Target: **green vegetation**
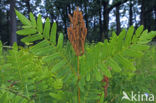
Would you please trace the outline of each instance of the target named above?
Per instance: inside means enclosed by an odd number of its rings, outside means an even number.
[[[25,48],[18,46],[15,42],[11,49],[5,49],[1,42],[0,44],[0,101],[3,103],[78,103],[78,99],[77,94],[78,89],[77,85],[79,86],[81,94],[81,103],[121,103],[122,93],[123,90],[128,92],[132,91],[136,91],[151,93],[156,94],[156,87],[153,86],[156,85],[156,47],[154,46],[150,48],[148,44],[156,35],[155,31],[148,32],[147,30],[143,30],[143,26],[141,26],[135,31],[132,25],[128,30],[124,30],[117,36],[114,31],[110,40],[106,40],[103,42],[99,42],[96,44],[85,44],[85,54],[79,57],[80,62],[80,79],[77,83],[77,58],[73,49],[69,42],[63,42],[63,34],[59,33],[58,41],[56,37],[57,26],[55,22],[51,28],[49,19],[47,17],[44,27],[41,20],[41,16],[39,15],[36,20],[32,13],[30,13],[30,20],[29,20],[16,10],[16,13],[19,19],[23,24],[22,29],[16,33],[24,37],[20,40],[26,44]],[[109,78],[108,96],[104,98],[104,90],[105,82],[103,82],[104,75]],[[123,101],[127,103],[129,102]]]

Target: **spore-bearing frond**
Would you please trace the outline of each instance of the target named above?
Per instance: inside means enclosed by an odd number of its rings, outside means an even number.
[[[83,54],[84,54],[84,44],[87,33],[87,29],[85,25],[85,23],[83,19],[83,16],[81,10],[80,12],[78,7],[77,10],[74,11],[73,18],[70,14],[69,17],[69,18],[71,22],[70,26],[67,31],[68,31],[68,37],[75,51],[77,56],[79,56]]]

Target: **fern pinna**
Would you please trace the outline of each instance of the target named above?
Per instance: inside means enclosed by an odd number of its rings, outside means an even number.
[[[30,85],[25,86],[24,84],[18,85],[20,88],[27,87],[24,93],[32,93],[28,96],[30,100],[33,100],[38,103],[42,103],[45,99],[40,97],[40,93],[46,93],[45,97],[48,98],[46,101],[54,103],[104,103],[107,99],[106,95],[107,91],[107,86],[109,89],[108,80],[112,82],[114,74],[119,74],[125,76],[127,80],[132,78],[134,74],[136,69],[135,64],[135,59],[141,57],[144,53],[145,50],[150,49],[148,44],[156,35],[155,31],[148,32],[147,30],[143,30],[143,26],[141,26],[135,31],[133,26],[130,27],[127,32],[124,28],[121,33],[117,36],[115,32],[112,33],[112,37],[108,40],[92,45],[86,45],[85,49],[84,46],[78,50],[73,45],[82,39],[82,38],[76,39],[72,42],[71,36],[69,32],[74,31],[72,27],[67,31],[72,47],[68,41],[64,43],[63,40],[63,34],[59,33],[58,41],[56,38],[57,31],[56,33],[57,26],[55,22],[53,24],[51,28],[51,24],[49,18],[46,19],[44,26],[43,25],[40,14],[36,20],[32,13],[30,13],[30,20],[17,11],[15,11],[20,21],[23,23],[22,30],[17,31],[17,34],[24,36],[21,41],[28,45],[25,52],[22,52],[23,50],[19,48],[15,50],[16,52],[21,51],[18,57],[20,58],[20,56],[24,58],[21,54],[31,53],[27,54],[26,58],[32,58],[31,60],[33,63],[35,70],[31,70],[36,76],[30,75],[30,79],[24,79],[24,73],[20,73],[22,82],[27,82],[31,79],[37,78],[38,84],[35,82],[30,83]],[[48,87],[43,87],[44,89],[42,92],[38,93],[40,91],[42,83],[49,83]],[[84,55],[79,55],[75,50],[80,51]],[[36,92],[37,94],[34,99],[33,92]],[[74,21],[75,17],[74,16],[69,18]],[[26,66],[26,69],[29,69],[29,66],[24,65]],[[9,62],[12,66],[14,62]],[[36,89],[35,89],[36,85],[40,86]],[[35,73],[36,68],[39,72]],[[11,53],[11,59],[14,54]],[[18,62],[19,62],[24,59],[19,59]],[[40,78],[39,75],[43,75],[43,77]],[[39,65],[39,67],[43,69],[37,69]],[[83,48],[86,50],[83,52]],[[76,59],[78,55],[79,59]],[[41,74],[45,72],[45,75]],[[30,89],[32,85],[33,89]],[[80,65],[77,67],[78,63]],[[76,70],[79,68],[79,71]],[[78,77],[79,74],[80,80]],[[78,10],[75,12],[79,12]],[[85,38],[83,38],[84,42]],[[47,81],[51,81],[50,83]],[[77,92],[81,92],[78,94]],[[26,62],[30,63],[29,61]],[[22,68],[22,66],[19,67]],[[44,77],[46,75],[48,76]],[[38,90],[34,91],[33,90]]]

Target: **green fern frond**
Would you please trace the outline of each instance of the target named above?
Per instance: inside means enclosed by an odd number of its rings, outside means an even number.
[[[50,26],[50,20],[51,19],[47,18],[45,23],[43,35],[45,39],[49,39]]]
[[[118,37],[114,32],[109,42],[106,39],[104,43],[99,43],[92,47],[91,49],[87,50],[86,58],[83,58],[86,63],[84,63],[91,66],[82,66],[82,69],[86,69],[86,67],[88,71],[85,72],[87,78],[88,73],[93,72],[96,70],[93,69],[98,69],[99,65],[107,65],[107,69],[111,68],[111,72],[120,72],[131,73],[136,70],[135,65],[134,67],[134,62],[130,61],[130,59],[140,57],[145,53],[143,52],[149,48],[150,47],[146,44],[149,43],[152,39],[152,38],[156,36],[156,32],[153,31],[148,33],[147,30],[143,31],[143,33],[142,34],[143,26],[141,26],[136,30],[135,34],[133,34],[134,30],[134,27],[132,26],[128,29],[127,34],[125,30],[122,31]],[[103,71],[103,75],[104,73],[106,75],[110,73],[108,72],[105,73],[105,72],[107,70]],[[101,69],[106,67],[104,66]],[[96,74],[96,72],[95,71],[95,76]],[[104,52],[101,52],[102,51]]]
[[[57,30],[57,26],[56,22],[54,22],[51,29],[50,41],[55,45],[56,45],[56,36]]]
[[[38,42],[38,43],[32,46],[29,46],[30,50],[30,52],[37,56],[41,57],[44,64],[46,64],[49,66],[51,66],[51,71],[56,73],[56,77],[58,77],[64,80],[64,82],[73,82],[69,80],[74,76],[73,73],[76,74],[75,70],[74,69],[68,60],[69,60],[67,56],[63,53],[66,50],[62,48],[63,46],[63,39],[64,37],[62,33],[59,33],[58,39],[56,44],[56,37],[57,25],[55,21],[52,26],[52,28],[50,25],[50,21],[48,17],[44,25],[44,30],[43,27],[42,19],[41,15],[38,16],[36,22],[35,18],[31,12],[30,15],[30,19],[31,25],[24,25],[27,23],[23,23],[25,24],[23,25],[28,27],[21,30],[17,31],[17,34],[21,35],[25,35],[26,36],[22,39],[21,40],[22,42],[29,43]],[[18,12],[16,13],[18,17],[18,18],[22,18],[24,16]],[[65,72],[62,72],[62,68],[63,70]],[[28,31],[26,30],[31,29]],[[23,20],[22,22],[24,22]],[[37,22],[37,26],[36,24]],[[50,27],[51,29],[50,31]]]
[[[19,19],[22,23],[24,26],[31,26],[32,25],[30,21],[23,15],[19,12],[20,11],[15,10],[16,14],[17,15]]]
[[[78,78],[77,77],[77,67],[74,65],[77,65],[77,60],[72,48],[67,41],[66,45],[63,45],[63,39],[64,37],[62,33],[59,33],[58,41],[56,38],[57,25],[55,21],[52,26],[52,28],[48,17],[45,23],[43,26],[41,14],[38,16],[36,21],[32,13],[30,13],[30,21],[17,11],[16,12],[19,19],[23,24],[23,29],[16,32],[20,35],[26,36],[20,41],[27,43],[37,43],[33,45],[29,45],[27,53],[19,49],[18,46],[14,45],[12,51],[10,51],[10,56],[7,57],[8,61],[8,64],[11,64],[10,68],[17,68],[19,72],[16,72],[17,76],[21,78],[25,83],[29,85],[38,83],[37,88],[43,84],[44,84],[43,90],[44,92],[49,88],[54,91],[47,94],[54,99],[51,101],[55,103],[59,102],[62,103],[62,102],[77,103],[77,89],[76,85],[80,86],[81,95],[85,103],[95,103],[98,99],[102,103],[104,95],[103,90],[103,85],[101,82],[104,76],[111,78],[113,74],[117,72],[127,76],[127,77],[132,76],[136,69],[135,64],[135,59],[142,56],[144,53],[149,47],[148,43],[152,40],[152,38],[156,36],[156,32],[153,31],[149,32],[147,30],[143,31],[143,26],[141,26],[135,31],[133,25],[126,31],[125,29],[117,36],[114,31],[110,40],[106,40],[93,45],[88,45],[85,51],[84,55],[79,57],[80,61],[80,79],[77,83]],[[22,73],[27,72],[23,70],[26,69],[28,70],[33,69],[33,72],[30,73],[30,75],[27,73],[22,75]],[[27,77],[28,76],[30,78],[35,77],[31,82]],[[32,90],[36,87],[31,87],[30,91],[32,94]],[[28,59],[28,56],[32,57]],[[25,60],[27,62],[21,62]],[[25,69],[19,69],[23,67]],[[45,83],[49,83],[48,86]],[[31,54],[26,54],[29,52]],[[37,64],[34,63],[35,60]],[[49,85],[54,85],[50,87]],[[44,98],[43,96],[39,98]],[[16,61],[12,60],[16,59]],[[47,80],[51,82],[47,82]]]

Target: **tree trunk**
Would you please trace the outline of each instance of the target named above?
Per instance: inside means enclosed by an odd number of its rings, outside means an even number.
[[[26,0],[26,2],[25,0],[26,4],[28,11],[28,15],[31,11],[30,4],[30,0]]]
[[[65,39],[67,39],[67,19],[68,17],[67,6],[65,8],[64,21],[65,28],[64,29],[65,35]]]
[[[155,25],[156,23],[156,6],[154,10],[155,20]],[[156,30],[156,25],[154,29]]]
[[[69,3],[68,8],[68,13],[71,14],[72,14],[71,11],[71,7]]]
[[[145,21],[146,19],[145,24],[145,28],[149,30],[147,31],[151,31],[151,30],[152,24],[151,26],[152,22],[151,20],[153,19],[152,16],[153,16],[152,12],[148,12],[145,17]]]
[[[140,16],[141,19],[140,24],[143,25],[144,25],[144,14],[145,10],[143,9],[145,9],[144,4],[144,0],[141,0],[141,16],[140,14],[141,18]]]
[[[133,25],[133,21],[131,20],[133,20],[133,16],[132,7],[133,7],[132,0],[128,1],[130,2],[129,9],[129,26]]]
[[[13,0],[10,0],[10,43],[12,46],[14,42],[17,42],[16,27],[16,15],[14,10],[15,6],[15,2],[17,1]]]
[[[119,9],[120,11],[120,6],[117,6],[116,9],[116,25],[117,27],[116,28],[117,34],[118,36],[121,30],[120,25],[120,16]]]
[[[104,6],[104,10],[103,14],[104,18],[103,25],[103,29],[104,29],[102,34],[101,41],[104,41],[104,38],[108,38],[108,33],[109,19],[109,10],[108,9],[109,5],[108,1],[104,1],[103,6]]]
[[[93,17],[93,29],[95,32],[96,28],[96,19],[97,18]]]
[[[9,21],[10,14],[8,13],[10,13],[8,9],[7,11],[7,34],[10,34],[10,25],[9,27],[10,23],[10,19]],[[7,45],[11,44],[10,43],[10,42],[7,38]],[[7,37],[8,39],[10,35],[7,35]]]
[[[101,41],[102,33],[103,33],[102,24],[102,20],[101,7],[101,1],[99,0],[99,4],[100,6],[98,12],[99,10],[99,20],[100,32],[99,41]]]
[[[89,29],[88,20],[88,19],[87,6],[87,1],[85,1],[84,6],[85,11],[85,15],[84,18],[86,22],[86,26],[87,30]],[[87,34],[87,38],[88,40],[88,36]]]

